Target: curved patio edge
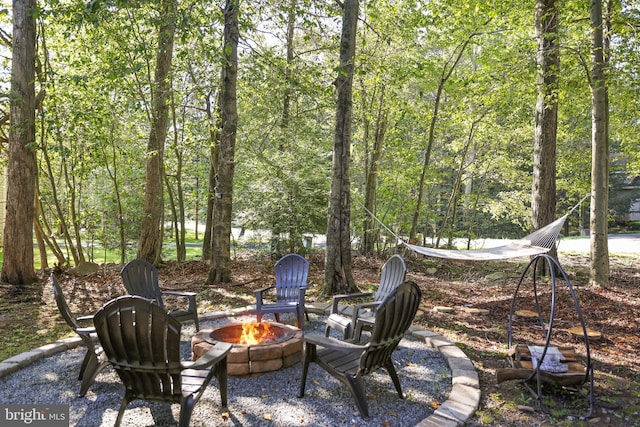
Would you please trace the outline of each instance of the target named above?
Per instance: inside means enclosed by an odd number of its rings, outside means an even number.
[[[462,426],[474,413],[479,405],[481,393],[478,375],[473,364],[463,351],[450,341],[441,335],[413,325],[409,331],[414,338],[424,340],[426,345],[439,351],[451,370],[452,378],[452,388],[447,400],[440,405],[432,414],[417,424],[416,427],[449,427]],[[0,362],[0,377],[8,375],[31,364],[36,361],[47,356],[74,348],[82,344],[80,337],[74,337],[59,340],[17,355]],[[222,312],[206,313],[199,316],[200,321],[214,320],[224,317],[231,317],[251,313],[253,306]],[[329,304],[311,303],[306,305],[306,310],[313,313],[327,315],[331,308]]]

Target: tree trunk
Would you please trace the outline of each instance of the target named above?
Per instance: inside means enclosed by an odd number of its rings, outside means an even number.
[[[558,12],[556,0],[536,0],[535,30],[538,43],[537,54],[538,77],[537,86],[538,93],[535,116],[532,194],[532,230],[538,230],[555,220],[556,200],[556,147],[558,100],[557,96],[558,86],[558,77],[560,62],[558,38]],[[550,255],[557,257],[556,249],[552,248]]]
[[[152,120],[147,150],[146,171],[145,196],[144,208],[142,214],[141,233],[137,253],[137,257],[154,264],[161,262],[162,236],[162,221],[164,205],[163,198],[163,168],[164,146],[167,133],[168,110],[170,87],[169,77],[171,69],[175,30],[176,10],[176,0],[162,0],[163,11],[159,28],[158,47],[152,97]]]
[[[591,31],[591,52],[592,66],[591,81],[592,105],[592,148],[590,234],[591,253],[590,266],[590,285],[609,287],[608,217],[609,156],[608,121],[608,91],[604,72],[605,64],[603,33],[603,17],[601,0],[591,0],[590,7]]]
[[[19,288],[32,283],[36,278],[34,269],[33,226],[35,211],[36,160],[34,148],[35,142],[35,45],[36,35],[35,28],[36,0],[13,0],[13,47],[10,106],[10,123],[8,151],[8,176],[6,212],[4,235],[3,263],[0,279]]]
[[[120,263],[123,264],[126,262],[126,241],[125,234],[124,213],[118,175],[118,169],[117,148],[115,142],[113,124],[110,128],[109,142],[112,153],[110,159],[105,148],[101,146],[105,167],[106,170],[113,184],[114,191],[113,191],[116,202],[117,210],[117,220],[120,245]]]
[[[220,97],[221,91],[219,91],[216,97],[215,107],[211,105],[211,93],[206,98],[206,110],[210,128],[210,164],[208,181],[207,204],[207,211],[205,223],[205,229],[203,237],[203,250],[202,259],[211,260],[213,233],[213,218],[218,157],[220,138],[220,129],[222,126],[220,116],[220,105],[221,101]]]
[[[217,177],[214,198],[213,227],[211,263],[207,283],[219,282],[226,283],[231,282],[230,244],[233,194],[233,183],[235,167],[235,148],[238,117],[236,92],[238,59],[237,52],[239,36],[238,21],[238,0],[227,0],[224,12],[225,21],[224,38],[224,59],[222,79],[221,105],[221,112],[222,126],[218,157]]]
[[[324,294],[330,294],[355,292],[357,289],[353,281],[350,227],[350,179],[349,174],[351,141],[352,137],[352,91],[355,51],[356,34],[359,6],[358,0],[344,0],[343,21],[340,49],[340,65],[338,75],[335,82],[337,90],[336,122],[333,147],[332,180],[328,213],[325,266],[325,281]]]
[[[376,123],[373,146],[371,152],[367,154],[369,160],[365,166],[366,179],[365,186],[365,197],[364,204],[366,209],[364,223],[363,245],[362,246],[363,254],[368,255],[374,253],[374,244],[377,240],[376,228],[374,226],[374,218],[367,212],[375,214],[376,210],[377,180],[379,163],[382,153],[386,131],[388,112],[383,108],[384,98],[384,88],[382,88],[380,95],[378,113]]]

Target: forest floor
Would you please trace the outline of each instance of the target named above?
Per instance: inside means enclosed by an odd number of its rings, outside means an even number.
[[[549,415],[537,409],[536,401],[523,385],[516,381],[496,383],[496,369],[509,366],[506,361],[509,311],[517,284],[528,262],[502,262],[470,263],[432,260],[407,254],[408,278],[418,283],[423,291],[422,306],[415,323],[441,334],[457,344],[471,359],[479,375],[482,392],[480,407],[467,425],[522,426],[567,426],[571,425],[640,426],[640,273],[637,256],[611,258],[611,282],[608,288],[588,286],[588,259],[586,255],[561,255],[560,260],[574,288],[587,327],[603,333],[601,340],[590,341],[590,354],[594,369],[596,405],[592,419],[584,420],[566,414],[573,412],[585,413],[587,400],[577,394],[545,386],[543,396]],[[200,313],[241,307],[255,303],[253,290],[273,284],[273,261],[268,256],[251,253],[238,253],[232,261],[232,283],[204,286],[209,265],[199,261],[181,263],[169,262],[159,268],[161,287],[165,290],[189,290],[198,292]],[[47,279],[43,277],[40,283],[17,296],[7,284],[0,284],[0,360],[68,335],[69,329],[58,314]],[[95,312],[105,301],[125,293],[119,275],[120,265],[102,265],[97,273],[85,276],[76,276],[65,271],[56,272],[73,312],[78,315]],[[575,306],[564,282],[560,281],[558,286],[556,319],[552,341],[553,345],[571,345],[582,355],[586,354],[584,343],[568,334],[567,329],[578,324]],[[353,257],[353,273],[356,284],[363,290],[375,290],[383,258]],[[324,277],[323,253],[310,256],[311,263],[307,301],[330,301],[322,292]],[[544,343],[541,329],[514,320],[514,342]],[[524,280],[514,307],[519,310],[535,310],[531,280]],[[549,281],[538,282],[538,296],[543,312],[548,312],[551,302]],[[486,309],[489,313],[482,315],[467,313],[468,308]],[[451,307],[451,312],[435,311],[434,307]]]

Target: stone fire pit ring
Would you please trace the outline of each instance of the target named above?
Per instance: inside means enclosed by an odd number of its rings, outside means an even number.
[[[289,367],[301,361],[303,344],[303,331],[293,326],[269,321],[271,328],[281,330],[280,338],[264,343],[250,345],[234,343],[232,348],[227,357],[227,368],[229,376],[240,377],[249,377]],[[220,326],[200,330],[192,338],[192,360],[196,360],[218,342],[229,341],[225,339],[225,335],[243,330],[241,323],[231,321]]]

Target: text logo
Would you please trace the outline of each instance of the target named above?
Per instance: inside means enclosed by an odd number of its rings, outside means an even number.
[[[69,405],[25,405],[11,404],[9,405],[0,405],[0,424],[2,427],[25,426],[69,427]]]

